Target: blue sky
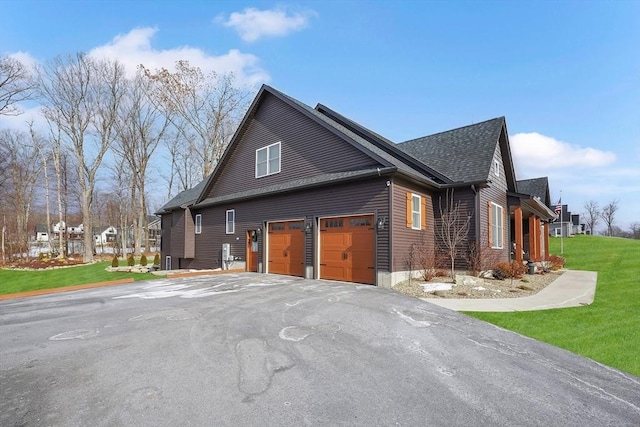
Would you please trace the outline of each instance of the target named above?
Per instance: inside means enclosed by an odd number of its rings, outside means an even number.
[[[586,200],[596,200],[602,205],[616,198],[621,203],[616,224],[624,229],[633,221],[640,221],[640,1],[531,1],[415,1],[255,2],[233,1],[26,1],[0,0],[0,53],[38,63],[58,55],[80,51],[119,59],[132,69],[140,62],[150,68],[169,67],[178,59],[188,59],[205,70],[232,71],[244,82],[256,86],[264,82],[312,106],[320,102],[397,142],[505,115],[507,120],[518,180],[548,175],[554,202],[560,195],[574,213],[581,213]],[[0,126],[13,126],[35,112],[27,109],[22,117],[0,121]]]

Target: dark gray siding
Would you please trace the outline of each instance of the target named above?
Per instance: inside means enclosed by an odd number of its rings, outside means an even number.
[[[476,212],[476,197],[472,187],[465,187],[447,191],[443,191],[434,196],[433,201],[434,219],[434,223],[436,238],[436,245],[438,245],[438,251],[443,255],[446,266],[450,268],[450,261],[448,257],[448,250],[442,243],[441,238],[438,238],[439,229],[442,227],[441,214],[441,209],[444,213],[446,209],[448,199],[453,195],[453,202],[460,213],[460,220],[463,221],[469,216],[471,216],[467,238],[456,247],[457,255],[455,259],[455,268],[462,270],[467,269],[467,259],[470,247],[475,238],[476,232],[475,216]]]
[[[246,232],[264,226],[265,222],[301,219],[313,221],[318,217],[337,216],[357,214],[375,214],[379,216],[389,216],[387,178],[375,178],[332,186],[301,191],[217,206],[194,210],[193,214],[202,213],[202,234],[196,235],[196,258],[192,260],[182,260],[181,268],[221,268],[221,247],[223,243],[230,243],[232,255],[244,261],[246,256]],[[377,232],[377,269],[385,271],[389,270],[388,227]],[[306,234],[305,251],[305,265],[316,267],[314,259],[315,245],[314,237],[317,233],[314,226],[314,233]],[[225,213],[227,209],[235,209],[235,232],[232,236],[225,233]],[[259,262],[264,263],[263,239],[259,246]]]
[[[267,95],[240,141],[236,141],[225,159],[225,163],[214,185],[205,198],[230,194],[321,174],[343,171],[357,170],[377,164],[374,160],[277,98],[271,95]],[[255,179],[255,162],[256,150],[281,141],[281,173]]]
[[[184,245],[185,221],[184,217],[185,213],[182,209],[171,211],[171,247],[169,255],[176,259],[184,257]],[[177,264],[173,264],[174,268],[178,268]]]
[[[489,178],[492,181],[488,188],[482,188],[479,192],[479,238],[486,253],[484,257],[491,264],[509,260],[510,246],[510,227],[509,208],[507,202],[507,181],[501,154],[499,146],[497,146],[494,157],[500,164],[501,168],[499,176],[496,176],[492,166]],[[492,249],[489,244],[489,236],[490,232],[489,221],[489,207],[491,202],[495,203],[503,207],[504,216],[503,220],[505,228],[503,249]],[[487,266],[488,269],[494,266]]]
[[[431,192],[417,185],[395,178],[394,177],[392,185],[393,200],[392,231],[393,240],[392,245],[392,271],[407,271],[411,269],[418,270],[417,265],[410,268],[408,261],[411,259],[410,252],[412,245],[418,245],[433,253],[434,249],[434,223],[433,198]],[[426,230],[415,230],[408,227],[406,223],[406,195],[408,192],[417,194],[426,198]]]
[[[161,265],[164,270],[165,266],[165,257],[171,255],[170,251],[172,246],[171,235],[171,226],[172,216],[170,212],[161,216],[161,225],[163,233],[161,239]]]

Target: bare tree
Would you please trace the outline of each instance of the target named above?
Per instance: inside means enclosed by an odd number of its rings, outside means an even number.
[[[10,184],[5,202],[9,205],[16,220],[16,237],[12,240],[16,250],[21,254],[26,253],[28,256],[28,231],[29,217],[33,200],[33,195],[42,166],[40,162],[38,149],[33,143],[25,132],[9,129],[5,129],[0,132],[0,143],[5,147],[9,160],[8,164]]]
[[[164,137],[169,125],[169,120],[148,98],[153,84],[140,73],[134,79],[128,82],[128,91],[120,105],[117,126],[117,139],[114,150],[126,164],[131,173],[132,178],[130,185],[132,203],[137,214],[134,219],[135,255],[139,257],[143,245],[148,251],[149,247],[147,228],[148,219],[147,215],[146,182],[149,163],[154,152]]]
[[[603,207],[601,213],[601,217],[605,224],[607,228],[607,236],[613,236],[613,227],[615,219],[615,216],[619,208],[619,203],[617,200],[613,200]]]
[[[27,67],[18,60],[9,56],[0,57],[0,115],[20,115],[21,111],[16,104],[31,98],[35,90],[36,84]]]
[[[233,74],[218,74],[214,72],[206,75],[197,67],[191,67],[188,61],[177,61],[174,74],[163,68],[153,73],[141,66],[145,76],[154,83],[153,101],[162,109],[184,141],[190,145],[192,155],[197,156],[199,174],[194,180],[199,181],[211,173],[225,149],[246,107],[248,91],[236,86]]]
[[[598,202],[592,200],[588,200],[584,205],[585,212],[583,214],[583,218],[585,222],[586,227],[589,229],[591,234],[595,234],[595,228],[601,216],[601,211]]]
[[[81,192],[81,201],[84,231],[84,246],[83,261],[88,262],[93,261],[92,210],[97,173],[104,156],[116,134],[115,127],[118,105],[123,94],[125,77],[123,66],[116,62],[94,60],[82,53],[56,58],[39,71],[39,84],[41,96],[45,103],[44,114],[61,132],[64,144],[74,153]]]
[[[451,276],[455,281],[455,262],[461,246],[467,243],[472,212],[464,212],[460,202],[454,199],[454,189],[447,189],[443,207],[443,201],[441,196],[439,199],[439,210],[440,216],[436,223],[435,231],[440,243],[442,244],[451,263]]]
[[[632,222],[629,227],[630,233],[631,238],[636,239],[640,239],[640,222],[635,221],[637,222]]]

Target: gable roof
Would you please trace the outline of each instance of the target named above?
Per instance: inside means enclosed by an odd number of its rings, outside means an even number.
[[[538,198],[546,205],[550,208],[550,198],[548,180],[546,176],[537,178],[522,180],[517,181],[516,186],[518,192],[524,194],[528,194]]]
[[[499,117],[482,122],[403,142],[397,145],[399,149],[413,156],[456,182],[474,182],[486,180],[489,175],[493,157],[502,132],[505,127],[505,117]],[[510,166],[505,163],[505,168]]]
[[[421,170],[376,145],[366,138],[356,133],[317,110],[267,85],[263,85],[252,103],[213,172],[209,177],[196,198],[191,204],[210,204],[214,200],[204,199],[210,188],[214,184],[215,180],[230,158],[230,154],[247,130],[263,99],[268,95],[274,96],[295,110],[301,113],[376,161],[389,173],[391,167],[411,178],[419,180],[427,185],[437,188],[439,184]],[[342,177],[337,177],[333,174],[328,174],[326,182],[331,182],[338,178],[347,179],[353,175],[351,172],[345,172]],[[291,189],[299,187],[299,179],[294,182],[283,184],[286,188]],[[234,199],[234,195],[225,195],[224,200]],[[315,185],[323,182],[317,182],[320,177],[313,178]],[[239,193],[238,197],[247,196]]]

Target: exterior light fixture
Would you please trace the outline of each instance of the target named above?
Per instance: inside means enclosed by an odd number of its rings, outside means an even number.
[[[378,218],[377,224],[377,228],[380,232],[380,230],[384,230],[384,226],[386,222],[387,223],[388,218],[384,216],[382,216]]]
[[[305,224],[305,232],[307,233],[311,233],[312,231],[312,223],[309,221],[308,220]]]

